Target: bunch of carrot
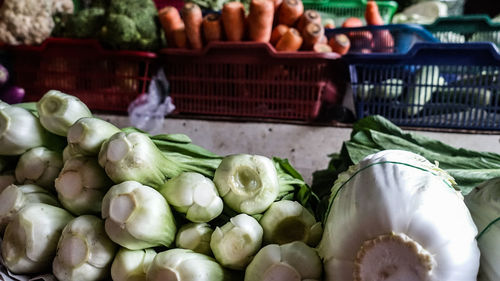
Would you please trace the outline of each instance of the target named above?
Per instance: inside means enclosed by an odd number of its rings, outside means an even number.
[[[274,46],[276,50],[289,52],[301,50],[319,52],[336,52],[342,55],[349,51],[351,38],[347,35],[340,34],[328,39],[325,35],[324,28],[335,28],[333,21],[325,21],[324,27],[320,14],[314,10],[304,10],[302,0],[251,0],[247,15],[243,4],[235,1],[224,4],[221,13],[209,13],[203,17],[201,9],[195,3],[186,3],[180,12],[173,7],[167,6],[159,11],[159,16],[169,47],[199,49],[209,42],[222,40],[235,42],[242,41],[268,42]],[[375,1],[368,1],[370,7],[374,4],[377,10],[367,7],[366,19],[369,24],[384,24],[378,12]],[[348,19],[344,24],[346,28],[351,23],[352,19]],[[373,35],[370,40],[376,40]],[[380,33],[379,37],[386,36]]]
[[[242,41],[269,42],[279,51],[312,50],[316,51],[331,52],[331,48],[328,46],[320,16],[316,11],[311,10],[305,11],[301,0],[252,0],[247,15],[242,2],[229,2],[224,5],[221,13],[209,13],[203,17],[201,9],[194,3],[186,3],[180,12],[173,7],[169,6],[159,10],[159,18],[166,36],[168,47],[183,48],[200,49],[209,42],[222,40],[235,42]]]
[[[364,53],[369,53],[373,51],[378,52],[392,52],[394,45],[394,40],[391,34],[388,30],[376,30],[372,31],[367,31],[349,32],[346,37],[352,42],[352,47],[360,50]],[[385,24],[380,14],[377,3],[374,1],[368,1],[365,13],[365,20],[368,25],[383,25]],[[358,18],[352,17],[346,19],[342,25],[342,27],[347,28],[361,27],[365,24]]]

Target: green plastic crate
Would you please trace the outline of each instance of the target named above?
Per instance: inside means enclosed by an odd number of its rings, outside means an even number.
[[[493,22],[488,15],[466,15],[464,16],[456,16],[439,18],[432,24],[428,25],[424,25],[424,27],[443,43],[454,43],[477,42],[492,42],[500,49],[500,22]]]
[[[318,11],[321,15],[323,20],[328,19],[333,19],[337,27],[340,27],[345,20],[350,17],[359,17],[364,23],[364,16],[367,3],[367,0],[303,0],[305,10],[310,9]],[[390,22],[398,7],[397,1],[376,1],[381,15],[386,24]]]

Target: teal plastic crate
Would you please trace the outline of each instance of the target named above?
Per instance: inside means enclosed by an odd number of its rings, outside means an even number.
[[[464,16],[458,16],[439,18],[432,24],[428,25],[424,25],[424,27],[443,43],[455,43],[478,42],[491,42],[500,48],[500,22],[494,22],[486,15],[466,15]]]

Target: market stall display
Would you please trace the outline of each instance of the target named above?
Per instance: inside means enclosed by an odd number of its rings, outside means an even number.
[[[9,42],[0,38],[0,53],[9,55],[0,66],[0,151],[0,280],[152,280],[201,281],[205,280],[286,281],[316,280],[365,281],[373,280],[498,281],[499,208],[500,154],[463,149],[402,130],[398,125],[457,130],[499,131],[500,54],[496,45],[497,24],[476,16],[468,19],[470,25],[456,28],[456,19],[444,18],[429,26],[388,24],[398,5],[392,1],[346,0],[342,1],[272,0],[225,1],[194,0],[179,6],[179,1],[77,0],[71,12],[63,0],[44,0],[37,9],[20,11],[16,16],[28,17],[39,11],[54,22],[42,28],[43,37]],[[311,165],[281,140],[269,147],[273,127],[251,132],[208,128],[198,131],[200,142],[195,144],[187,134],[159,131],[153,126],[135,127],[138,119],[156,118],[165,130],[164,114],[173,114],[180,127],[191,127],[184,117],[225,119],[240,127],[246,121],[302,124],[303,132],[287,135],[299,150],[318,153],[331,160],[326,169],[314,172],[312,184],[296,168]],[[356,123],[340,124],[347,132],[340,151],[316,145],[317,132],[312,125],[331,126],[332,117],[348,111],[349,102],[353,102]],[[411,7],[404,16],[431,8],[439,18],[443,3],[433,2]],[[22,4],[8,0],[0,9],[0,19],[14,19],[11,12]],[[119,125],[96,114],[123,114],[128,110],[130,120]],[[269,150],[269,155],[244,151],[243,138],[261,151]],[[232,151],[226,144],[237,142]],[[214,141],[210,150],[203,146]]]

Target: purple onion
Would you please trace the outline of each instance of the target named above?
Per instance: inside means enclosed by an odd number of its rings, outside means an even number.
[[[1,88],[0,96],[0,100],[10,104],[14,104],[22,102],[23,99],[25,95],[25,90],[22,88],[15,86],[8,86],[2,89]]]
[[[9,74],[7,70],[4,66],[0,64],[0,87],[4,86],[8,80],[9,78]]]

